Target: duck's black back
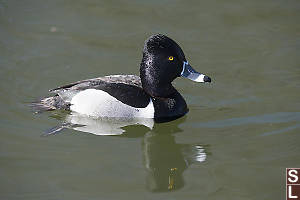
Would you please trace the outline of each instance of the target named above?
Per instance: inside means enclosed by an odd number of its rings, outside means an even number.
[[[143,90],[139,76],[131,75],[110,75],[112,76],[101,77],[90,79],[80,81],[66,85],[50,90],[52,92],[62,95],[64,93],[69,91],[78,92],[88,89],[92,89],[101,90],[107,93],[123,103],[130,106],[137,108],[143,108],[148,105],[150,100],[150,96]]]

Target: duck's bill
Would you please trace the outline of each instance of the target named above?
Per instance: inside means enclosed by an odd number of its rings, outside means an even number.
[[[198,82],[211,82],[211,78],[194,70],[187,61],[185,62],[183,62],[183,69],[180,76],[185,77],[193,81]]]

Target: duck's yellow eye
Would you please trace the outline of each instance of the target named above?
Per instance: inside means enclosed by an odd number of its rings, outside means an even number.
[[[169,56],[168,60],[173,61],[174,59],[174,57],[173,56]]]

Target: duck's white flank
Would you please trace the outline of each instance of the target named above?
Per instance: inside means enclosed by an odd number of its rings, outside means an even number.
[[[149,104],[144,108],[137,108],[127,105],[116,99],[116,98],[101,90],[91,89],[87,89],[80,92],[73,97],[70,103],[71,103],[70,110],[78,113],[90,116],[97,117],[108,117],[141,118],[154,118],[154,108],[153,103],[151,98],[149,98]]]

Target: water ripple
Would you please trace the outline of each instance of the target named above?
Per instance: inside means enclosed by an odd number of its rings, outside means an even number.
[[[222,120],[212,121],[194,124],[192,126],[197,128],[201,127],[210,128],[221,128],[225,127],[238,126],[248,124],[254,124],[275,123],[283,123],[287,122],[300,121],[300,112],[279,112],[277,113],[267,114],[255,116],[247,117],[241,117]]]

